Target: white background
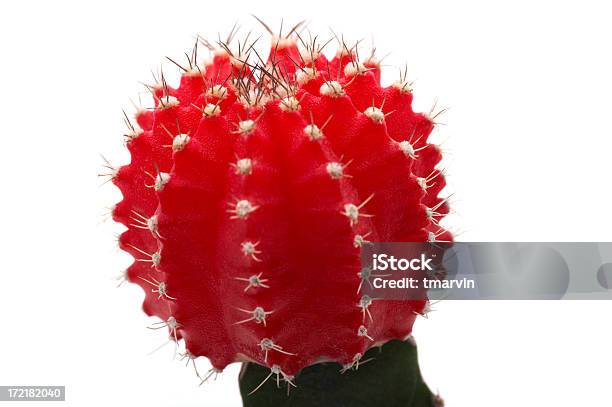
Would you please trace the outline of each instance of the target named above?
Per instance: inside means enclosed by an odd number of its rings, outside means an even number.
[[[121,230],[111,222],[101,223],[105,207],[120,199],[113,186],[99,187],[100,152],[119,164],[129,159],[122,147],[121,108],[130,108],[129,97],[136,98],[143,89],[137,81],[149,81],[165,55],[178,58],[191,46],[195,33],[215,37],[218,31],[226,33],[237,19],[247,28],[261,29],[249,15],[253,12],[277,28],[282,16],[289,24],[308,18],[312,30],[326,36],[330,26],[350,39],[373,38],[382,54],[393,52],[384,62],[394,66],[407,62],[411,78],[415,80],[415,107],[427,111],[436,97],[448,111],[436,138],[444,141],[455,214],[446,223],[465,241],[565,241],[609,240],[612,227],[610,178],[612,63],[610,58],[611,14],[605,1],[543,2],[516,0],[505,2],[395,1],[339,2],[311,0],[279,3],[266,2],[146,1],[110,3],[13,1],[0,4],[1,77],[0,218],[0,385],[67,385],[69,406],[240,406],[236,365],[229,368],[216,381],[200,387],[192,371],[173,359],[171,345],[148,357],[147,353],[165,341],[165,333],[144,328],[151,323],[140,310],[142,292],[135,286],[116,288],[113,278],[130,263],[129,257],[114,248],[113,234]],[[415,327],[425,379],[446,398],[447,406],[610,406],[611,321],[612,304],[600,302],[465,302],[439,304],[429,320],[419,320]],[[387,83],[396,77],[391,66],[385,71]],[[178,72],[166,65],[166,76],[178,78]],[[208,369],[207,361],[198,361],[201,372]]]

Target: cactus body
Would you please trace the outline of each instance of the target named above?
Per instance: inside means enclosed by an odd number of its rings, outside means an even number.
[[[124,196],[114,209],[113,218],[128,228],[120,237],[120,246],[136,259],[126,272],[129,280],[145,289],[144,312],[159,317],[173,340],[183,340],[190,357],[206,356],[219,371],[232,362],[249,361],[271,368],[271,372],[288,381],[300,370],[315,363],[334,361],[348,368],[355,366],[370,347],[409,336],[416,316],[424,312],[425,301],[374,301],[360,291],[365,278],[360,273],[360,249],[366,241],[407,241],[450,240],[450,234],[437,224],[449,209],[438,195],[445,184],[443,175],[435,168],[441,157],[440,150],[427,141],[434,124],[429,116],[411,111],[412,92],[404,80],[387,87],[380,86],[380,67],[374,59],[359,62],[354,51],[344,47],[329,61],[313,43],[300,51],[292,38],[275,39],[267,64],[247,64],[241,56],[222,48],[215,50],[213,61],[200,68],[191,63],[184,68],[179,87],[172,89],[164,82],[151,88],[155,101],[154,109],[139,112],[127,140],[132,162],[119,168],[113,179]]]

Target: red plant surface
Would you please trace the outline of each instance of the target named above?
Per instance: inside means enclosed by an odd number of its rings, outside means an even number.
[[[425,301],[371,301],[361,292],[360,253],[362,242],[450,240],[452,236],[437,223],[449,211],[445,201],[437,196],[445,184],[443,175],[435,168],[442,156],[438,148],[427,141],[435,123],[428,115],[412,112],[412,91],[404,79],[388,87],[380,87],[380,65],[373,57],[358,63],[356,50],[344,47],[329,61],[314,41],[299,50],[293,38],[275,38],[267,63],[246,63],[244,57],[221,47],[214,50],[214,59],[201,69],[194,65],[195,55],[184,69],[178,89],[171,88],[164,82],[151,88],[156,108],[139,112],[129,134],[127,143],[132,162],[119,168],[112,179],[124,196],[114,209],[113,218],[128,228],[120,237],[120,246],[137,260],[127,269],[127,278],[144,289],[144,311],[161,319],[175,341],[183,338],[189,357],[207,356],[217,371],[235,361],[253,361],[289,378],[299,370],[320,361],[336,361],[351,368],[371,346],[410,335],[416,315],[424,312]]]

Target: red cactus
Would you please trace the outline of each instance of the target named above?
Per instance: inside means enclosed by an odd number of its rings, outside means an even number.
[[[437,196],[445,184],[443,175],[435,168],[441,157],[439,149],[427,141],[434,124],[429,116],[411,111],[412,93],[404,78],[390,87],[380,87],[380,65],[372,58],[359,63],[356,50],[344,47],[329,61],[314,42],[299,50],[293,38],[276,38],[266,64],[251,64],[225,47],[215,49],[212,62],[199,69],[191,58],[176,90],[164,83],[151,88],[156,108],[136,114],[141,131],[131,126],[127,144],[132,161],[118,170],[112,179],[124,196],[114,210],[114,219],[128,228],[120,237],[120,247],[136,258],[126,276],[145,290],[144,312],[161,318],[175,340],[183,339],[190,357],[207,356],[218,371],[235,361],[254,361],[289,379],[300,369],[320,361],[336,361],[350,368],[372,346],[409,335],[416,315],[424,311],[424,301],[372,301],[360,291],[360,248],[364,241],[407,241],[450,240],[450,235],[437,224],[447,212],[446,202]]]

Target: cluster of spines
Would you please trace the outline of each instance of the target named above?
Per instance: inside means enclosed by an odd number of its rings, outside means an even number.
[[[340,229],[351,238],[336,255],[337,265],[352,273],[359,268],[358,251],[368,240],[447,241],[451,237],[438,222],[448,211],[446,201],[437,197],[444,184],[442,172],[435,168],[441,157],[438,148],[426,141],[434,125],[432,117],[411,112],[411,88],[404,75],[392,87],[380,88],[380,66],[373,56],[360,63],[356,48],[342,44],[334,59],[327,60],[315,38],[305,43],[294,28],[290,31],[305,45],[300,52],[292,35],[275,37],[268,61],[264,61],[247,41],[233,54],[228,44],[232,38],[215,46],[202,42],[213,50],[213,61],[201,68],[197,64],[197,43],[185,66],[178,65],[183,72],[180,87],[171,89],[162,75],[160,83],[150,87],[156,108],[137,112],[137,127],[128,120],[128,144],[133,162],[110,174],[125,195],[114,211],[114,218],[129,227],[120,238],[121,247],[137,259],[127,272],[128,279],[146,288],[145,312],[163,319],[155,328],[169,328],[171,340],[185,339],[190,360],[198,356],[209,356],[216,372],[235,360],[250,360],[271,367],[271,372],[291,383],[292,373],[319,360],[338,360],[346,369],[359,366],[361,356],[370,346],[410,334],[414,313],[424,313],[425,304],[386,302],[374,313],[373,299],[359,292],[371,276],[362,270],[350,279],[339,271],[340,286],[348,289],[327,295],[353,298],[354,313],[335,325],[344,325],[354,338],[343,343],[324,342],[338,336],[327,332],[285,331],[283,337],[294,337],[295,350],[265,334],[269,317],[281,315],[281,306],[292,307],[265,292],[274,290],[269,268],[283,269],[282,264],[268,265],[266,261],[287,258],[273,248],[284,238],[285,219],[270,213],[270,208],[288,208],[287,200],[313,206],[328,218],[329,210],[312,198],[326,200],[325,194],[305,197],[294,191],[286,197],[277,190],[288,178],[277,173],[280,166],[296,179],[293,186],[313,188],[323,174],[334,184],[338,218],[321,224]],[[229,275],[240,269],[243,273],[229,276],[241,289],[218,299],[228,303],[198,302],[193,279],[222,291],[233,290],[229,281],[206,281],[209,264],[190,264],[189,252],[205,245],[214,245],[235,260],[222,265]],[[290,162],[277,163],[279,147],[285,155],[300,154],[314,158],[300,169]],[[299,321],[300,307],[316,309],[317,298],[294,298],[293,316]],[[411,192],[398,203],[409,207],[410,217],[391,218],[404,210],[391,201],[394,193]],[[304,246],[289,249],[311,251],[324,236],[299,236]],[[336,354],[312,353],[304,343],[318,335],[322,344],[312,347],[330,350]],[[281,288],[286,288],[292,270],[274,274]],[[267,242],[256,232],[266,226],[275,236],[277,242]],[[240,331],[209,336],[200,328]],[[216,234],[222,226],[228,236],[189,236],[184,233]],[[223,216],[211,203],[226,198]],[[250,226],[249,218],[264,211],[264,219]],[[184,269],[201,270],[202,276],[185,276]],[[183,292],[187,300],[184,306],[171,287]],[[405,170],[405,179],[396,179],[398,166]],[[197,317],[208,312],[215,317],[202,322]],[[283,321],[276,322],[276,333],[282,332]],[[390,318],[387,314],[395,309],[401,315]],[[236,338],[251,344],[227,343]],[[358,198],[363,190],[372,191],[364,198]],[[184,254],[167,260],[167,253]],[[288,135],[279,136],[278,123]],[[304,285],[314,276],[302,276]],[[385,320],[376,326],[376,314]],[[336,152],[346,150],[349,160]],[[273,294],[282,301],[282,290]],[[239,316],[226,323],[227,315]],[[229,303],[244,297],[244,303]],[[333,144],[325,135],[333,133]],[[351,184],[358,173],[357,187]],[[208,304],[214,309],[197,309]],[[343,216],[345,227],[337,222]]]

